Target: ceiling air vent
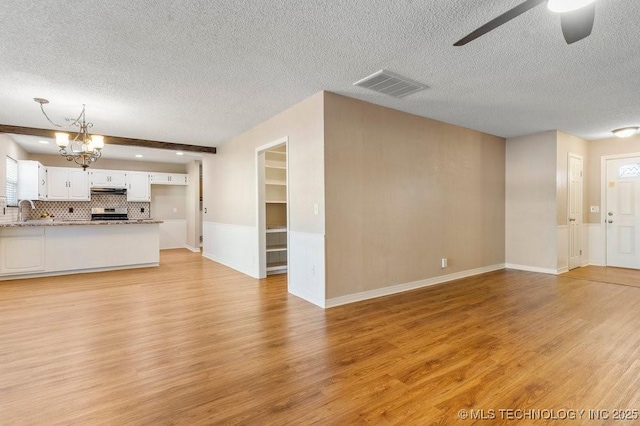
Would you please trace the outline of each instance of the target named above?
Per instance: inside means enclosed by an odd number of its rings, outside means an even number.
[[[366,88],[381,93],[395,97],[401,98],[427,88],[427,86],[385,70],[381,70],[361,80],[357,81],[354,85]]]

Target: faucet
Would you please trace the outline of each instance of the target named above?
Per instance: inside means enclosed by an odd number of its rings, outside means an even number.
[[[23,201],[28,201],[31,205],[31,209],[34,210],[35,210],[35,206],[32,200],[28,200],[27,199],[23,200],[19,200],[18,203],[18,222],[22,222],[27,220],[25,218],[24,220],[22,213],[22,209],[20,205]]]

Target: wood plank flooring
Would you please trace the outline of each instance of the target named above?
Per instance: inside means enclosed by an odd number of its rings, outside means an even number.
[[[179,425],[240,424],[254,425],[441,424],[514,424],[516,417],[535,412],[498,410],[586,410],[573,424],[638,424],[631,420],[613,422],[614,409],[640,410],[640,288],[613,285],[573,278],[507,270],[325,311],[287,293],[285,274],[257,281],[185,250],[162,251],[160,268],[0,282],[0,425]],[[609,420],[588,421],[589,410],[608,410]],[[549,423],[548,415],[562,415],[558,412],[541,412],[542,421],[523,420],[518,424]],[[477,419],[459,420],[458,412],[463,409]],[[492,417],[493,421],[480,421],[477,416]]]
[[[585,266],[587,267],[576,268],[562,275],[570,278],[583,279],[591,281],[596,281],[605,283],[640,287],[640,270],[621,268],[598,266]]]

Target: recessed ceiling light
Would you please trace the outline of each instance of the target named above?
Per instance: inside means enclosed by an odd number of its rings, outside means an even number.
[[[140,154],[136,154],[135,157],[137,158],[141,158],[144,156]]]
[[[176,152],[176,156],[177,155],[181,156],[185,154],[182,152]]]
[[[40,140],[38,141],[40,144],[44,144],[48,145],[50,142],[46,140]]]
[[[634,127],[627,127],[614,130],[612,132],[614,135],[620,138],[624,138],[632,136],[637,133],[639,127],[632,126]]]

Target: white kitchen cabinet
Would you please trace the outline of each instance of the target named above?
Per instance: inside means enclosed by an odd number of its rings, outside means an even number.
[[[47,199],[50,201],[90,201],[89,172],[79,168],[71,168],[49,167],[47,170]]]
[[[18,200],[47,200],[47,178],[46,169],[39,161],[21,160],[18,163]]]
[[[128,180],[127,201],[136,202],[147,202],[151,201],[150,180],[150,174],[147,172],[128,172]]]
[[[188,185],[188,174],[170,173],[163,173],[153,172],[151,175],[151,184],[176,185]]]
[[[40,272],[45,270],[45,233],[44,228],[36,228],[3,229],[0,233],[0,274],[6,275],[21,274],[35,272]]]
[[[94,169],[89,172],[90,174],[90,187],[109,188],[127,188],[127,171],[104,170],[98,169]]]

